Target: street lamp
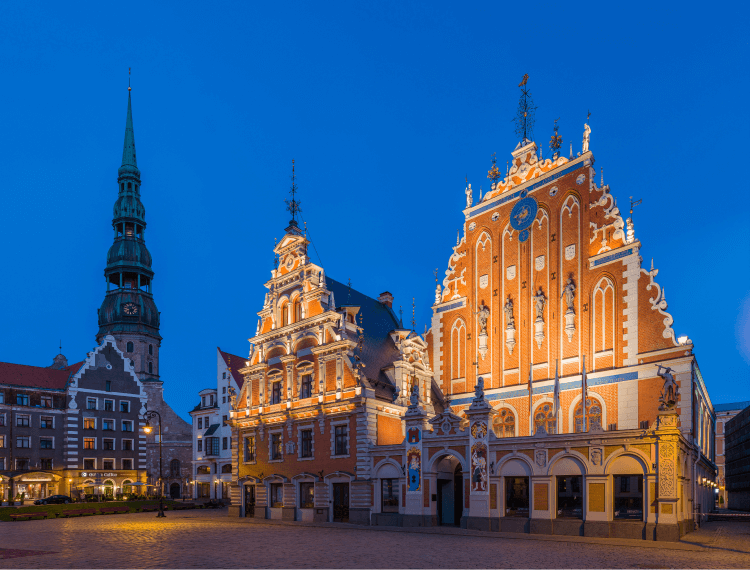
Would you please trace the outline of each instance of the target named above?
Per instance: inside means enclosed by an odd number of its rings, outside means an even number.
[[[156,411],[147,411],[144,415],[146,423],[143,429],[146,434],[149,434],[154,430],[150,424],[149,420],[157,417],[159,421],[158,433],[159,443],[159,511],[156,517],[165,517],[163,506],[163,482],[162,459],[162,443],[161,420],[160,414]]]

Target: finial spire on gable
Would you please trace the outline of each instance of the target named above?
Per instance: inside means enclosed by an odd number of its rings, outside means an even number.
[[[130,77],[130,67],[129,69],[128,102],[123,152],[122,161],[122,167],[131,167],[137,169],[136,152],[135,148],[132,111]]]
[[[521,93],[516,116],[514,120],[516,127],[516,136],[521,137],[521,145],[524,146],[530,142],[533,135],[534,116],[536,108],[527,85],[529,77],[526,73],[519,84],[519,88],[521,88]]]
[[[296,220],[297,215],[301,212],[301,203],[296,197],[297,190],[295,168],[295,162],[292,158],[292,172],[291,179],[292,183],[289,194],[291,195],[291,200],[285,200],[287,207],[287,211],[289,211],[292,217],[287,228],[286,229],[287,233],[291,233],[297,235],[302,235]]]

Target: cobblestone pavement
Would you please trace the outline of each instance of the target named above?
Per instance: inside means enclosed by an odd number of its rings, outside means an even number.
[[[710,522],[677,544],[588,538],[498,534],[439,528],[407,530],[381,527],[356,527],[352,525],[310,525],[230,518],[222,511],[170,512],[166,519],[157,519],[152,512],[78,518],[0,523],[0,552],[15,552],[15,557],[1,557],[0,568],[166,568],[310,567],[343,568],[453,568],[496,567],[533,568],[687,568],[750,568],[750,523]],[[33,553],[21,554],[25,549]]]

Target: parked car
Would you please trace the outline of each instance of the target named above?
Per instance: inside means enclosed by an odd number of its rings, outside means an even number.
[[[35,500],[34,503],[35,505],[58,504],[68,504],[73,502],[70,496],[63,495],[54,495],[41,499]]]

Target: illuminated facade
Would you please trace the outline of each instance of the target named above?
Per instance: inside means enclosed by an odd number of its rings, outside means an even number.
[[[464,230],[454,246],[443,281],[436,285],[431,326],[424,338],[404,328],[394,316],[379,322],[362,310],[374,301],[325,276],[307,257],[307,241],[293,225],[276,249],[281,265],[273,271],[246,369],[244,385],[232,414],[238,505],[230,514],[301,520],[341,520],[343,502],[348,503],[347,519],[368,524],[430,525],[453,524],[489,530],[675,540],[693,528],[693,511],[713,508],[715,414],[688,337],[676,337],[655,267],[643,268],[632,220],[623,220],[609,187],[595,181],[594,157],[589,147],[591,129],[586,124],[582,152],[543,160],[535,142],[525,139],[516,147],[505,179],[493,165],[491,190],[475,203],[471,186],[467,184]],[[383,294],[376,303],[390,312],[391,295]],[[348,434],[339,455],[338,425]]]

